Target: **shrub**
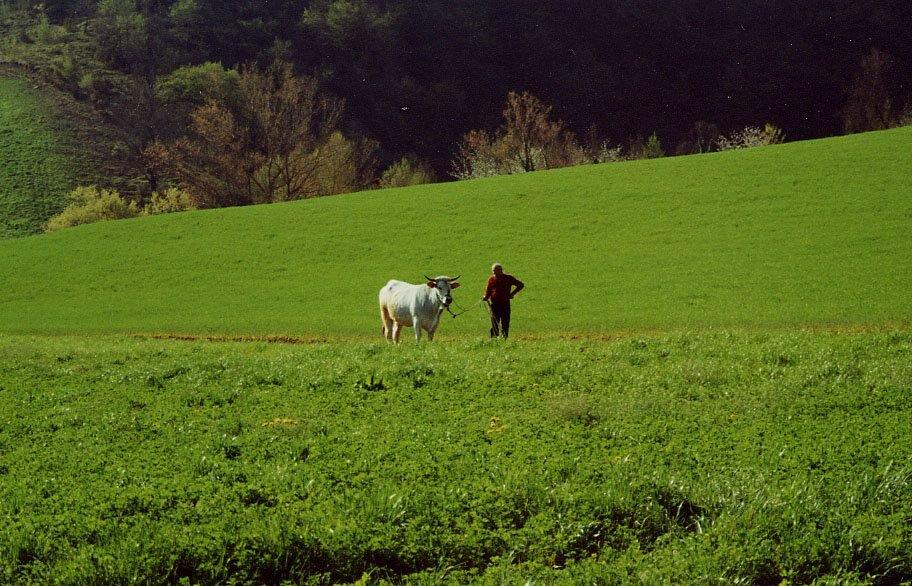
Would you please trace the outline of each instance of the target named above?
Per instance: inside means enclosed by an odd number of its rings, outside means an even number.
[[[148,214],[153,215],[169,213],[192,210],[197,209],[191,197],[186,191],[176,188],[169,188],[163,191],[153,193],[148,204],[144,207],[143,211]]]
[[[763,129],[753,126],[749,126],[728,136],[720,136],[717,141],[717,150],[722,151],[756,147],[782,143],[785,139],[781,129],[772,124],[766,123]]]
[[[661,145],[661,143],[656,133],[654,131],[647,140],[645,144],[636,145],[631,148],[629,158],[632,159],[645,159],[660,158],[665,156],[665,153]]]
[[[468,132],[458,146],[456,155],[452,163],[452,176],[460,180],[473,179],[498,175],[503,173],[500,162],[495,150],[493,141],[484,130],[473,130]]]
[[[125,88],[122,82],[122,77],[115,72],[100,70],[85,72],[80,78],[77,84],[85,96],[100,106],[111,101],[116,96],[124,93]]]
[[[79,87],[80,82],[83,75],[82,71],[70,52],[68,50],[62,54],[51,58],[48,62],[50,73],[58,79],[58,84],[64,87],[74,90]]]
[[[29,28],[29,33],[30,37],[39,43],[44,44],[52,44],[57,43],[64,39],[66,35],[66,31],[64,27],[56,25],[52,25],[49,21],[46,15],[42,13],[39,18],[38,22]]]
[[[893,123],[893,126],[896,127],[908,126],[912,125],[912,101],[909,102],[901,113],[897,115]]]
[[[87,72],[82,74],[77,84],[78,88],[84,93],[87,94],[92,91],[95,82],[95,78],[93,72]]]
[[[719,129],[716,124],[700,120],[694,123],[684,139],[677,146],[675,150],[675,155],[699,154],[709,152],[716,146],[720,135]]]
[[[423,163],[414,161],[408,157],[404,157],[383,172],[379,181],[380,188],[401,187],[431,183],[435,182],[436,179],[433,172]]]
[[[116,190],[99,189],[95,185],[86,187],[78,187],[68,194],[68,205],[59,213],[51,218],[46,225],[46,231],[52,231],[73,226],[107,220],[121,219],[139,216],[141,212],[135,202],[124,200]]]
[[[622,152],[622,147],[618,145],[612,147],[608,141],[603,141],[592,155],[592,161],[595,163],[618,162],[625,160],[625,158]]]

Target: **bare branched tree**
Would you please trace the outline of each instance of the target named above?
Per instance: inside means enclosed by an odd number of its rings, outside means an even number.
[[[886,54],[875,48],[861,60],[859,69],[848,92],[847,102],[842,111],[843,128],[845,132],[850,133],[884,129],[890,126],[892,119],[892,105],[887,85],[887,79],[892,59]]]
[[[541,156],[553,146],[564,129],[563,122],[550,120],[551,106],[546,105],[537,98],[525,91],[521,94],[510,92],[507,98],[507,103],[503,111],[504,124],[503,129],[503,140],[518,156],[523,170],[528,172],[542,167]]]
[[[459,146],[453,162],[453,176],[462,179],[532,171],[580,164],[588,160],[585,151],[562,121],[550,119],[552,108],[527,92],[520,93],[509,92],[503,114],[504,123],[492,137],[483,130],[473,130],[466,134]]]
[[[343,107],[342,101],[321,95],[316,79],[295,76],[289,64],[276,64],[264,71],[251,67],[242,69],[238,80],[239,100],[233,111],[227,104],[213,101],[191,113],[191,134],[167,146],[158,143],[149,154],[172,172],[191,194],[199,207],[215,207],[269,202],[306,198],[340,191],[338,181],[327,187],[326,168],[320,157],[328,152],[327,145],[349,140],[336,130]],[[351,152],[368,156],[373,154],[352,147]],[[351,190],[359,185],[345,185]]]

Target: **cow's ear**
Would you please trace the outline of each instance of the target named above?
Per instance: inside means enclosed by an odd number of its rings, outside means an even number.
[[[436,281],[428,281],[427,284],[428,287],[432,288],[436,288],[437,286],[437,285]]]
[[[455,282],[452,283],[450,283],[451,290],[459,287],[461,283]]]

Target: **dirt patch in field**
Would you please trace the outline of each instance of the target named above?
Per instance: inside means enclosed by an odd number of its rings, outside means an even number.
[[[340,341],[323,336],[315,336],[303,337],[284,335],[206,335],[163,333],[137,334],[132,337],[137,338],[163,340],[219,342],[264,342],[282,344],[316,344]]]

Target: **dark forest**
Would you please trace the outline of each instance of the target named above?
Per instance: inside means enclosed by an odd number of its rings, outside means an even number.
[[[384,162],[407,154],[427,161],[444,177],[460,138],[471,129],[496,128],[508,91],[526,91],[553,107],[553,114],[580,138],[628,145],[656,133],[668,154],[687,152],[696,122],[715,125],[722,132],[771,122],[783,131],[787,141],[834,135],[847,131],[846,106],[853,89],[866,80],[884,95],[874,97],[894,113],[912,105],[912,4],[906,0],[613,0],[535,0],[257,0],[243,3],[209,0],[49,0],[43,7],[51,23],[84,29],[108,66],[132,75],[158,77],[183,66],[215,61],[226,67],[279,60],[292,62],[298,74],[316,76],[323,89],[346,102],[342,123],[347,132],[378,141]]]

